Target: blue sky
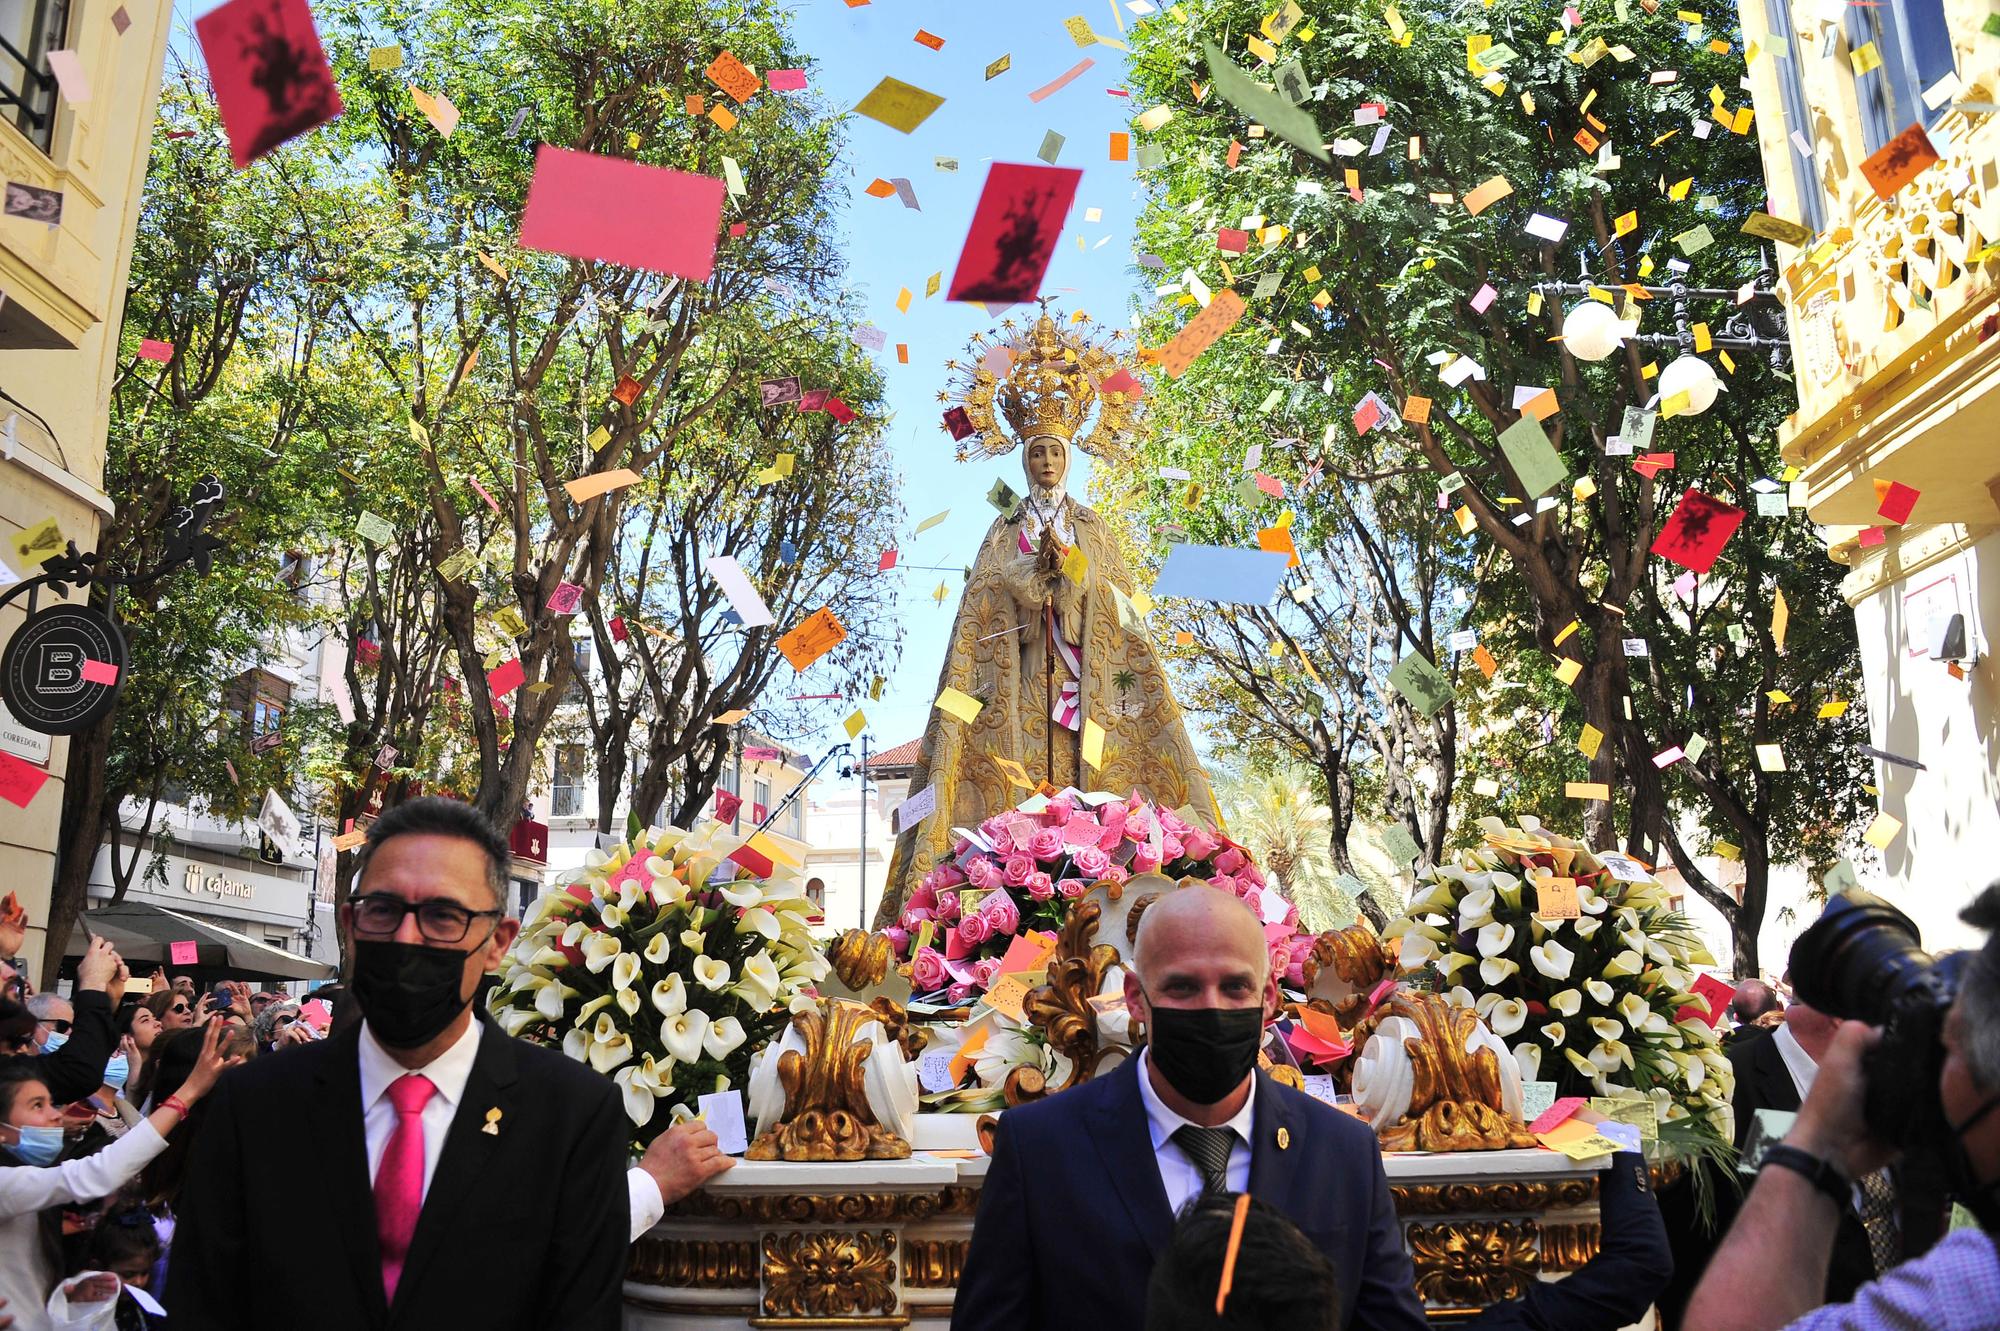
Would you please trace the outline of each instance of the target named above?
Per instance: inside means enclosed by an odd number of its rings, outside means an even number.
[[[840,0],[809,0],[797,9],[800,43],[815,59],[814,88],[836,107],[852,107],[885,75],[945,96],[944,106],[908,136],[859,115],[850,119],[845,168],[852,197],[844,224],[850,286],[865,297],[868,318],[888,334],[888,348],[877,356],[887,381],[891,445],[902,475],[909,531],[925,518],[949,508],[947,521],[900,546],[903,564],[944,566],[951,572],[912,569],[906,575],[899,609],[907,630],[902,659],[880,703],[864,703],[872,746],[881,749],[920,736],[928,717],[962,579],[995,512],[983,498],[997,477],[1023,490],[1019,455],[960,465],[939,422],[947,359],[962,351],[970,335],[993,324],[976,306],[922,298],[926,279],[942,270],[946,290],[990,160],[1034,163],[1048,130],[1066,137],[1056,164],[1084,169],[1076,201],[1042,288],[1067,310],[1082,309],[1112,328],[1129,324],[1133,297],[1132,234],[1139,203],[1133,163],[1109,161],[1109,135],[1129,128],[1135,106],[1106,89],[1123,87],[1125,53],[1102,43],[1080,50],[1062,24],[1079,13],[1099,35],[1122,38],[1108,0],[1022,0],[994,6],[947,5],[931,0],[881,0],[853,9]],[[876,177],[910,179],[922,211],[862,193]],[[1096,66],[1039,104],[1028,95],[1088,56]],[[845,737],[837,723],[799,746],[817,755]],[[1069,479],[1070,493],[1081,498],[1089,475],[1079,453]],[[987,82],[984,70],[1003,55],[1012,55],[1012,68]],[[920,27],[945,41],[937,52],[913,40]],[[903,286],[915,296],[908,315],[894,307]],[[956,175],[935,169],[938,156],[958,158]],[[951,592],[941,607],[930,598],[942,579]],[[897,364],[896,343],[909,344],[910,365]],[[1101,222],[1083,221],[1090,208],[1102,209]]]

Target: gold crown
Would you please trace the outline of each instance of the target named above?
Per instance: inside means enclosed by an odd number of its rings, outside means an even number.
[[[1064,332],[1046,311],[1040,315],[1025,339],[1011,336],[974,337],[971,349],[977,359],[967,365],[954,360],[947,365],[967,376],[955,393],[939,393],[940,401],[958,401],[972,433],[959,442],[959,457],[999,456],[1037,437],[1054,436],[1097,457],[1121,457],[1136,425],[1137,391],[1099,390],[1104,380],[1125,368],[1115,355],[1097,340]],[[1009,359],[1001,374],[987,368],[995,351],[1004,351]],[[1096,425],[1082,435],[1095,409]],[[1015,325],[1005,320],[1001,326],[1011,335]]]
[[[1027,353],[1018,357],[997,392],[998,406],[1016,438],[1024,443],[1038,436],[1055,435],[1068,443],[1082,427],[1098,395],[1078,365],[1074,350],[1062,347],[1052,320],[1043,314],[1034,329]]]

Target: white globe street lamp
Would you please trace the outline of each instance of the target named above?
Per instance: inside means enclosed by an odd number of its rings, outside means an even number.
[[[1688,404],[1683,414],[1693,415],[1703,413],[1712,405],[1723,386],[1712,367],[1698,356],[1685,353],[1669,365],[1660,373],[1659,384],[1660,399],[1663,403],[1683,393],[1687,394]]]
[[[1587,362],[1600,362],[1615,353],[1628,330],[1609,306],[1592,298],[1572,307],[1563,318],[1563,343],[1573,356]]]

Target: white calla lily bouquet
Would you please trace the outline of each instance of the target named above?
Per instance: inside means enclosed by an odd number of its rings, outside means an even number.
[[[533,906],[488,1003],[495,1019],[508,1034],[555,1046],[617,1081],[638,1148],[675,1122],[693,1117],[699,1095],[748,1085],[751,1055],[782,1033],[794,1000],[830,967],[808,932],[810,904],[792,883],[758,877],[705,839],[667,828],[592,854],[568,884],[545,893]]]
[[[1665,888],[1637,860],[1599,853],[1545,831],[1536,819],[1524,816],[1519,829],[1481,818],[1486,844],[1433,871],[1429,886],[1419,884],[1404,916],[1391,923],[1384,936],[1400,939],[1400,961],[1405,971],[1434,970],[1451,996],[1471,1004],[1511,1049],[1524,1080],[1554,1081],[1559,1095],[1649,1098],[1655,1106],[1664,1143],[1705,1155],[1729,1143],[1733,1072],[1711,1025],[1686,1008],[1705,1009],[1707,1000],[1691,992],[1697,966],[1715,963],[1685,918],[1671,907]],[[1574,918],[1540,914],[1541,886],[1553,879],[1573,882],[1578,911]]]

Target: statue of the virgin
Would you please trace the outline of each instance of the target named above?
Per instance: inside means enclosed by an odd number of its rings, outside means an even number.
[[[1073,446],[1113,466],[1124,460],[1136,424],[1140,385],[1102,340],[1062,329],[1045,310],[1024,336],[1007,320],[995,337],[973,339],[974,362],[948,362],[962,377],[944,417],[962,460],[1022,450],[1028,491],[991,524],[970,572],[939,678],[939,693],[950,687],[984,704],[970,723],[937,708],[927,727],[908,791],[935,786],[935,811],[900,831],[876,925],[894,923],[911,888],[952,851],[953,827],[970,827],[1021,802],[1042,785],[1142,795],[1215,826],[1219,821],[1213,795],[1143,622],[1144,599],[1109,523],[1064,491]]]

